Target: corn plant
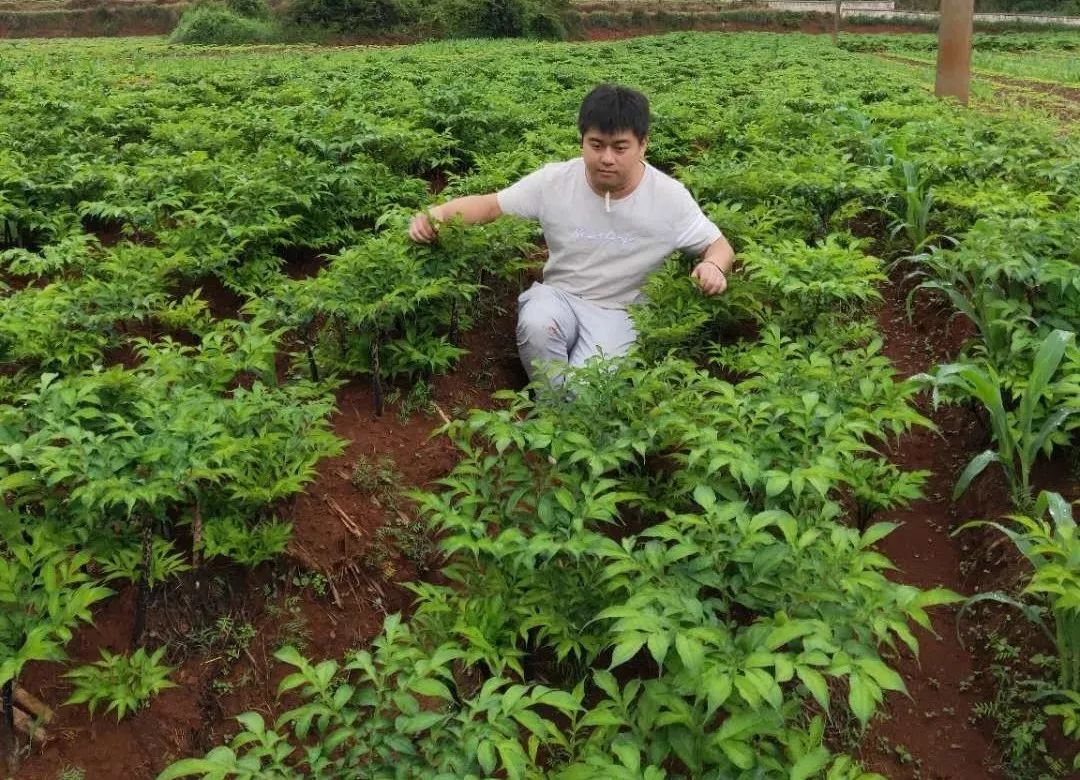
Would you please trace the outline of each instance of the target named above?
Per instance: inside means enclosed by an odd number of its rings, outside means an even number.
[[[1009,515],[1016,528],[991,521],[979,521],[965,524],[961,529],[983,526],[995,528],[1009,538],[1032,566],[1034,574],[1022,593],[1044,597],[1054,620],[1054,632],[1059,658],[1059,687],[1068,690],[1080,690],[1080,573],[1080,540],[1070,504],[1057,493],[1042,491],[1035,502],[1032,515]]]
[[[1066,331],[1056,330],[1047,336],[1038,350],[1016,412],[1006,409],[997,373],[990,365],[984,368],[966,363],[941,366],[932,374],[923,374],[913,378],[934,388],[933,399],[937,406],[941,388],[954,389],[979,401],[986,410],[997,449],[986,450],[973,458],[961,473],[953,492],[954,501],[959,498],[990,463],[999,463],[1006,478],[1013,503],[1023,513],[1032,507],[1031,471],[1040,453],[1048,453],[1052,444],[1051,437],[1073,413],[1080,412],[1080,408],[1070,406],[1052,409],[1040,419],[1040,404],[1074,334]]]
[[[958,531],[976,527],[991,527],[1003,533],[1024,556],[1033,569],[1031,578],[1020,595],[1035,598],[1037,607],[999,591],[980,594],[967,600],[962,608],[959,617],[970,607],[985,601],[996,601],[1016,607],[1045,632],[1057,648],[1058,674],[1055,689],[1042,692],[1038,698],[1053,700],[1045,708],[1046,714],[1063,716],[1066,736],[1077,736],[1076,719],[1080,702],[1080,539],[1071,506],[1060,494],[1043,491],[1038,496],[1031,515],[1009,515],[1010,524],[991,521],[977,521],[964,524]],[[1044,608],[1051,615],[1053,626],[1049,629],[1043,617]],[[1073,768],[1080,766],[1079,754]]]
[[[1076,225],[1064,216],[984,219],[975,223],[954,249],[933,248],[913,258],[918,266],[912,277],[923,281],[907,296],[909,317],[913,298],[922,290],[944,294],[959,316],[967,318],[977,329],[978,338],[969,345],[968,352],[991,362],[1009,389],[1021,389],[1029,366],[1047,328],[1075,331],[1080,327],[1080,291],[1075,290],[1076,262],[1070,257],[1075,241]]]
[[[918,253],[937,237],[931,232],[930,225],[934,204],[934,192],[920,176],[917,164],[908,160],[897,160],[894,164],[894,177],[898,179],[903,188],[898,198],[901,203],[901,209],[887,209],[887,213],[894,218],[890,228],[890,236],[894,238],[899,234],[903,233],[913,253]]]

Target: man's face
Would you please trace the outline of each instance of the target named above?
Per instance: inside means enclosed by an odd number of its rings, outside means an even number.
[[[591,129],[586,132],[582,140],[582,155],[591,181],[594,187],[602,191],[619,192],[627,186],[640,168],[647,143],[647,138],[639,141],[632,131],[625,130],[610,134]]]

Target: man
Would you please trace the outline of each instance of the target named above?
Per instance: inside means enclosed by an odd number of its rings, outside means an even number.
[[[517,334],[519,354],[531,381],[540,365],[551,361],[578,366],[594,355],[616,356],[627,352],[637,336],[625,307],[640,298],[643,281],[677,249],[701,257],[691,274],[706,295],[723,293],[735,254],[721,232],[704,214],[683,185],[645,162],[650,117],[647,97],[625,86],[602,84],[593,89],[582,102],[578,120],[583,156],[565,162],[549,164],[498,193],[458,198],[415,215],[408,230],[411,240],[426,243],[436,240],[438,223],[459,216],[467,224],[485,224],[506,213],[540,221],[549,251],[542,280],[520,295]]]

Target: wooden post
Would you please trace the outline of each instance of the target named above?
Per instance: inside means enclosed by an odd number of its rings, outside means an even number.
[[[939,43],[935,89],[935,94],[939,97],[956,97],[964,106],[968,104],[970,88],[970,71],[974,5],[974,0],[941,0],[939,22]]]
[[[835,0],[834,17],[833,23],[832,40],[834,46],[839,46],[839,36],[842,8],[842,0]]]

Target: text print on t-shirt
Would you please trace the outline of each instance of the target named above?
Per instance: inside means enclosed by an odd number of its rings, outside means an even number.
[[[592,232],[580,227],[573,229],[572,238],[590,241],[606,241],[617,242],[624,246],[633,243],[638,240],[639,236],[630,234],[621,235],[611,231]]]

